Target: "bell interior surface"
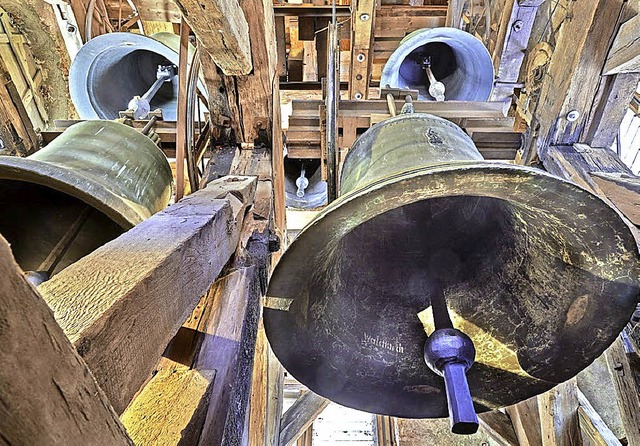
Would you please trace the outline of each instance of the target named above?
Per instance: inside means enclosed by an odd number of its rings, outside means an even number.
[[[285,200],[286,206],[299,209],[313,209],[327,204],[327,182],[322,180],[322,173],[319,162],[315,160],[292,160],[285,157]],[[298,196],[298,187],[296,183],[299,178],[303,169],[308,180],[308,185],[304,190],[304,196]]]
[[[24,271],[36,271],[86,208],[88,213],[79,231],[53,272],[57,272],[167,206],[172,195],[172,173],[165,155],[150,139],[128,126],[110,121],[86,121],[74,125],[45,147],[27,158],[0,156],[0,232],[9,242],[18,263]]]
[[[172,65],[177,67],[179,62],[178,47],[178,36],[167,33],[157,33],[150,37],[129,33],[110,33],[94,37],[80,49],[71,66],[69,76],[70,95],[81,119],[115,119],[119,117],[119,112],[127,110],[129,102],[134,96],[143,96],[157,79],[157,70],[159,65]],[[164,83],[150,101],[151,110],[161,108],[164,120],[175,121],[177,117],[178,80],[175,75],[172,80]],[[204,84],[200,80],[199,88],[205,92]],[[195,49],[190,45],[190,56]]]
[[[477,359],[466,374],[477,413],[510,405],[546,391],[582,371],[608,347],[629,320],[638,301],[640,269],[636,243],[626,223],[602,199],[571,183],[534,168],[484,161],[471,140],[457,125],[425,113],[396,116],[373,126],[358,139],[346,157],[341,176],[341,194],[303,230],[282,257],[271,277],[264,310],[265,329],[271,345],[280,362],[296,379],[316,393],[345,406],[369,412],[407,418],[439,418],[448,416],[444,380],[429,369],[423,360],[423,346],[434,327],[430,296],[442,292],[454,326],[473,339]]]
[[[431,63],[431,68],[436,79],[446,86],[445,100],[466,101],[485,101],[489,99],[494,84],[494,71],[492,59],[487,49],[480,40],[468,33],[455,28],[443,27],[415,31],[404,38],[385,64],[381,76],[380,85],[385,87],[418,90],[420,100],[435,100],[428,92],[430,82],[423,65],[423,61],[428,58]]]

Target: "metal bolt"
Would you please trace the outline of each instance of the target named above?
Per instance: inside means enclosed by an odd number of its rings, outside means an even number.
[[[360,16],[360,20],[363,21],[368,21],[370,19],[370,15],[366,13],[362,13]]]
[[[357,74],[356,76],[356,80],[360,81],[361,79],[362,81],[363,77],[361,74]]]
[[[74,33],[76,32],[76,28],[73,24],[69,23],[67,25],[67,31],[70,33]]]
[[[517,32],[521,31],[524,25],[523,21],[521,20],[517,20],[513,23],[512,28],[515,32]]]
[[[566,119],[570,122],[574,122],[579,118],[580,114],[577,110],[572,110],[567,114]]]
[[[363,53],[359,53],[356,58],[357,61],[360,62],[364,62],[366,58],[365,54]]]
[[[362,93],[358,92],[354,95],[354,96],[356,100],[361,100],[363,97]]]

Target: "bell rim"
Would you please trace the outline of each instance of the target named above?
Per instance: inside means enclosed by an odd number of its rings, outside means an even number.
[[[125,230],[131,229],[150,215],[145,216],[141,213],[134,211],[127,200],[105,189],[103,185],[76,171],[47,162],[25,158],[9,156],[0,156],[0,180],[18,181],[47,187],[75,198],[91,206],[109,218]],[[92,193],[80,187],[81,183],[90,186]]]
[[[406,180],[427,177],[433,179],[433,175],[459,175],[463,178],[469,175],[483,174],[484,180],[499,185],[498,189],[510,193],[500,196],[470,193],[471,188],[454,195],[447,189],[433,191],[421,200],[466,195],[489,197],[517,203],[516,198],[522,199],[522,190],[515,192],[512,187],[517,174],[523,175],[530,180],[540,180],[554,183],[566,189],[563,193],[597,205],[597,212],[607,212],[606,221],[610,223],[609,233],[611,237],[618,235],[623,237],[622,245],[635,261],[628,269],[631,273],[640,274],[640,257],[637,244],[628,224],[616,210],[599,197],[579,185],[534,168],[485,161],[437,165],[398,173],[377,182],[371,183],[336,200],[314,218],[300,233],[280,259],[272,274],[264,305],[265,330],[276,356],[287,348],[282,342],[272,342],[275,338],[270,335],[272,325],[269,320],[273,312],[287,311],[290,304],[299,295],[296,291],[306,286],[317,259],[323,256],[322,249],[330,244],[330,238],[340,239],[358,226],[383,213],[420,200],[411,200],[415,195],[408,193],[404,201],[391,205],[362,219],[345,214],[369,202],[369,208],[377,208],[383,201],[376,201],[388,188],[399,187]],[[627,318],[619,317],[620,324],[610,331],[610,336],[599,344],[599,354],[603,353],[623,328]],[[319,223],[329,218],[334,219],[332,226],[341,228],[340,234],[327,234],[316,230]],[[374,413],[407,418],[425,418],[420,415],[378,410]],[[335,399],[338,404],[361,410],[367,410],[349,401]],[[481,401],[475,400],[477,413],[495,409],[483,405]],[[541,387],[547,385],[548,390],[559,383],[536,378]],[[292,375],[303,384],[312,383],[303,376]],[[303,250],[309,258],[304,265],[299,265]],[[322,396],[322,389],[309,388]],[[635,307],[629,305],[629,318]],[[318,236],[317,240],[307,243],[314,236]],[[274,325],[274,336],[280,338],[276,330]],[[498,178],[511,180],[497,182]],[[525,398],[509,403],[515,404]],[[282,363],[286,370],[289,364]],[[629,279],[635,275],[629,273]],[[341,223],[346,226],[343,231]],[[291,255],[299,250],[296,256]]]

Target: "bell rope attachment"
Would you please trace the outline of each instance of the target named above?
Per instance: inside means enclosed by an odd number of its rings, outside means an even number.
[[[381,74],[380,85],[384,87],[419,90],[419,100],[480,101],[485,101],[489,99],[494,84],[494,71],[492,59],[484,44],[473,35],[455,28],[444,27],[418,30],[406,36],[387,61]]]
[[[345,158],[341,176],[341,195],[310,222],[290,245],[273,272],[266,297],[264,316],[266,334],[275,354],[292,376],[316,393],[345,406],[369,412],[405,418],[443,418],[451,413],[453,432],[470,433],[477,427],[473,414],[511,405],[546,391],[576,375],[604,352],[631,318],[639,297],[640,258],[631,230],[615,210],[598,197],[574,184],[534,168],[484,161],[470,137],[451,122],[424,113],[395,116],[372,127],[357,140]],[[438,314],[447,314],[452,326],[443,323]],[[440,296],[444,305],[432,305]]]
[[[73,125],[45,147],[27,158],[0,155],[0,232],[9,242],[18,263],[25,271],[46,272],[45,279],[106,243],[167,206],[172,196],[172,172],[165,155],[150,139],[128,126],[110,121],[87,121]]]

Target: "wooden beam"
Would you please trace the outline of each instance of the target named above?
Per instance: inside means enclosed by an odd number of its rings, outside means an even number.
[[[188,66],[189,40],[190,28],[187,22],[183,19],[180,25],[179,52],[178,81],[177,113],[176,134],[176,181],[175,200],[178,201],[183,197],[185,189],[185,174],[186,152],[191,148],[187,148],[187,101]]]
[[[369,86],[371,75],[371,70],[373,59],[373,30],[375,29],[376,11],[376,0],[357,0],[356,6],[353,10],[351,22],[352,35],[351,38],[351,60],[349,90],[349,99],[354,100],[369,99]]]
[[[555,50],[551,58],[536,106],[531,128],[535,129],[526,145],[522,159],[524,164],[529,164],[539,153],[541,157],[550,145],[582,142],[581,135],[588,119],[601,78],[602,70],[613,36],[612,24],[617,22],[623,11],[626,2],[622,0],[577,0],[566,3],[567,11],[562,11],[562,18],[568,13],[572,16],[571,20],[564,19],[557,34]]]
[[[461,17],[463,12],[464,0],[448,0],[445,26],[448,27],[460,28]]]
[[[638,14],[621,25],[609,52],[604,68],[604,74],[608,75],[620,73],[640,72],[640,34],[638,31],[640,28],[640,14]]]
[[[265,446],[279,446],[279,436],[281,425],[281,420],[284,398],[283,394],[284,386],[284,369],[271,349],[269,348],[267,377],[268,391],[267,411],[266,420],[266,439]]]
[[[280,439],[280,446],[292,446],[296,441],[307,429],[315,420],[329,403],[329,400],[310,391],[307,391],[295,401],[293,405],[283,414],[281,422]]]
[[[237,245],[245,207],[249,205],[255,185],[254,178],[222,178],[155,215],[64,270],[38,288],[67,335],[89,366],[117,412],[122,413],[140,387],[149,377],[164,348],[224,266]]]
[[[636,381],[632,370],[623,344],[619,336],[605,353],[608,365],[613,381],[621,416],[622,422],[626,435],[626,441],[629,446],[640,446],[640,394],[638,390],[639,385]]]
[[[593,444],[599,446],[622,446],[621,442],[609,428],[582,392],[578,389],[578,396],[579,406],[578,411],[580,427],[582,432],[583,438]]]
[[[0,57],[0,134],[3,145],[2,149],[6,150],[5,154],[19,154],[24,157],[34,152],[38,147],[38,139],[21,98],[14,84],[2,59]]]
[[[590,175],[603,193],[630,221],[636,225],[640,226],[640,177],[626,173],[615,173],[591,172]]]
[[[375,419],[376,431],[377,446],[398,446],[398,443],[394,426],[395,424],[395,418],[388,416],[380,415],[376,415]]]
[[[519,446],[518,439],[514,427],[510,418],[508,415],[497,410],[483,413],[478,415],[480,426],[487,434],[501,445],[504,446]]]
[[[533,397],[514,405],[506,408],[506,412],[509,416],[513,424],[517,439],[520,446],[538,446],[542,444],[542,436],[540,426],[540,415],[538,407],[538,397]]]
[[[226,75],[245,75],[251,72],[252,66],[251,49],[248,22],[237,0],[173,0],[182,13],[184,19],[195,33],[200,43],[201,50],[209,55]]]
[[[582,439],[579,427],[578,412],[578,407],[577,386],[574,379],[561,384],[557,386],[553,389],[538,396],[538,405],[540,417],[540,423],[543,445],[568,446],[578,446],[582,444]]]
[[[0,438],[3,444],[100,444],[124,445],[132,444],[103,391],[99,387],[84,361],[79,356],[54,318],[53,314],[44,301],[27,281],[13,258],[10,248],[5,239],[0,236],[0,318],[2,322],[0,330],[0,402]]]

